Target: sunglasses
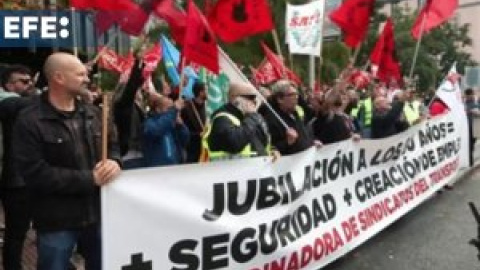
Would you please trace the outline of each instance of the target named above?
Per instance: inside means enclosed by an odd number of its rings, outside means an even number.
[[[244,98],[252,101],[256,101],[257,96],[253,94],[249,95],[239,95]]]
[[[286,97],[291,97],[298,96],[298,93],[297,92],[293,92],[291,93],[285,94]]]
[[[18,79],[15,81],[14,82],[14,83],[18,82],[22,82],[24,84],[32,83],[34,81],[30,78],[28,79]]]

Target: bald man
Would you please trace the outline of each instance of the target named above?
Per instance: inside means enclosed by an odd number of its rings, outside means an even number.
[[[267,147],[270,141],[270,138],[266,124],[262,117],[257,113],[258,103],[257,91],[250,84],[231,83],[229,91],[229,102],[212,114],[212,122],[210,130],[204,135],[203,146],[209,150],[209,156],[210,160],[218,160],[250,157],[257,156],[264,156],[268,154]]]
[[[15,162],[32,194],[33,225],[37,233],[37,249],[38,253],[37,270],[67,270],[74,246],[79,243],[85,260],[86,269],[101,270],[99,187],[112,181],[120,172],[118,151],[113,136],[110,141],[108,159],[101,162],[101,115],[98,108],[78,100],[77,96],[84,94],[89,81],[86,68],[77,57],[64,53],[54,53],[47,58],[44,67],[44,71],[48,84],[48,91],[43,94],[20,114],[13,129],[13,146]]]

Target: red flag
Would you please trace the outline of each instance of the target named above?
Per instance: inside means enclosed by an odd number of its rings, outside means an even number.
[[[169,24],[171,35],[175,41],[179,44],[183,44],[183,40],[184,41],[187,22],[187,15],[181,8],[177,6],[176,1],[172,0],[161,0],[156,3],[154,9],[154,13],[159,17],[165,20]]]
[[[108,70],[121,74],[128,72],[133,66],[134,62],[134,57],[131,51],[127,57],[123,57],[119,55],[114,51],[108,48],[104,47],[100,47],[99,50],[100,57],[99,55],[98,63],[99,67]]]
[[[218,0],[212,11],[208,13],[208,20],[215,33],[225,42],[235,42],[252,35],[271,30],[274,26],[269,6],[267,0]]]
[[[364,89],[370,84],[371,80],[370,75],[368,72],[360,70],[355,70],[350,76],[348,79],[348,82],[354,86],[355,88],[359,90]]]
[[[383,30],[378,39],[373,50],[372,51],[370,57],[371,63],[376,65],[380,65],[382,58],[386,53],[388,54],[392,49],[392,44],[388,44],[392,40],[393,32],[393,24],[390,18],[388,18],[384,26]]]
[[[262,42],[261,41],[261,45],[267,60],[271,65],[274,72],[278,79],[279,78],[284,78],[286,74],[285,66],[284,66],[283,62],[280,58],[280,57],[275,54]]]
[[[214,5],[212,2],[214,0],[205,0],[204,9],[204,13],[208,15],[209,14],[213,11]]]
[[[213,31],[210,28],[205,18],[198,9],[192,0],[190,0],[188,6],[188,13],[187,17],[188,23],[186,30],[183,51],[183,56],[187,60],[194,62],[203,66],[215,73],[218,74],[219,70],[218,48]]]
[[[129,75],[133,66],[135,62],[135,58],[132,51],[131,50],[127,56],[128,57],[124,57],[119,69],[123,75],[125,73]]]
[[[95,26],[97,35],[101,35],[105,32],[120,19],[119,14],[118,16],[118,11],[100,11],[95,14]]]
[[[156,42],[154,46],[144,54],[143,59],[144,64],[145,64],[144,68],[142,72],[143,78],[148,79],[146,78],[150,77],[153,72],[156,68],[158,64],[162,57],[162,48],[159,42]]]
[[[342,30],[344,34],[344,41],[346,45],[352,48],[357,47],[363,40],[368,30],[370,17],[374,7],[375,0],[345,0],[340,7],[332,11],[329,15],[330,20],[339,26]]]
[[[149,18],[149,12],[146,11],[140,6],[134,3],[125,15],[127,15],[118,21],[120,29],[127,34],[136,36],[140,35],[143,31],[144,27],[147,22]]]
[[[287,68],[286,69],[286,74],[289,81],[293,82],[298,86],[302,84],[302,82],[300,78],[291,70]]]
[[[124,10],[128,9],[130,4],[130,0],[71,0],[71,7],[78,9],[86,9],[107,10]]]
[[[100,68],[102,68],[119,73],[121,73],[121,69],[120,68],[124,60],[123,57],[119,56],[116,52],[108,48],[102,47],[99,48],[99,53],[100,55],[98,60],[98,64]]]
[[[142,32],[144,27],[148,20],[149,16],[149,10],[152,8],[148,6],[151,0],[145,0],[141,6],[130,0],[118,0],[119,5],[122,7],[122,10],[117,10],[99,11],[96,15],[96,26],[97,34],[101,35],[103,33],[110,28],[113,24],[117,23],[122,31],[130,35],[139,36]]]
[[[382,81],[388,83],[391,79],[395,79],[400,84],[402,80],[400,66],[396,58],[395,51],[395,45],[393,24],[390,18],[386,21],[383,30],[377,41],[377,42],[370,56],[370,58],[372,65],[376,69],[376,76]]]
[[[411,31],[412,35],[415,39],[419,39],[422,31],[422,21],[423,23],[423,33],[425,33],[440,25],[451,17],[454,13],[457,8],[458,4],[458,0],[427,0],[426,5],[422,9],[416,19]]]
[[[273,70],[272,66],[269,62],[264,59],[257,69],[254,68],[250,66],[253,78],[256,84],[259,85],[257,84],[263,85],[271,83],[277,80],[278,80],[278,78],[276,74]]]
[[[262,63],[258,69],[265,77],[271,79],[273,73],[274,79],[268,83],[275,81],[279,79],[286,78],[298,85],[302,83],[300,78],[292,71],[285,66],[281,57],[275,54],[262,42],[261,45],[266,57],[266,61],[262,62]]]

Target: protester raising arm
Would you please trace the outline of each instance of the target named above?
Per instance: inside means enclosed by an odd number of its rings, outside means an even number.
[[[132,69],[131,74],[123,90],[117,99],[115,99],[113,107],[114,119],[118,132],[120,149],[122,156],[128,152],[129,148],[129,142],[131,137],[132,125],[132,116],[136,113],[142,122],[145,116],[135,104],[135,99],[138,90],[142,85],[144,81],[142,74],[143,65],[139,65],[139,61],[137,58]]]

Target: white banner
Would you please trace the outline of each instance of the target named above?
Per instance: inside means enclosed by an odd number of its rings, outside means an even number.
[[[273,163],[266,158],[259,158],[179,166],[133,170],[124,172],[119,179],[102,189],[103,269],[203,269],[244,269],[248,270],[283,269],[318,269],[358,246],[425,200],[457,174],[462,130],[453,116],[448,114],[418,125],[401,134],[382,140],[347,141],[318,149],[312,148],[299,154],[282,158]]]
[[[286,42],[289,46],[290,53],[295,54],[304,54],[320,56],[322,37],[322,31],[324,12],[324,1],[315,1],[302,5],[292,5],[287,3],[286,16]]]
[[[221,72],[225,73],[228,77],[230,81],[230,82],[239,83],[245,83],[250,84],[253,88],[254,86],[253,85],[238,67],[225,52],[222,48],[218,47],[219,55],[219,64]]]
[[[468,123],[465,106],[462,97],[459,81],[460,76],[457,72],[456,67],[456,63],[454,63],[451,68],[448,74],[442,83],[441,83],[436,92],[436,96],[440,98],[449,108],[450,112],[456,120],[461,130],[466,131],[462,133],[462,141],[460,157],[460,168],[469,167],[469,152],[470,144],[468,130]]]

